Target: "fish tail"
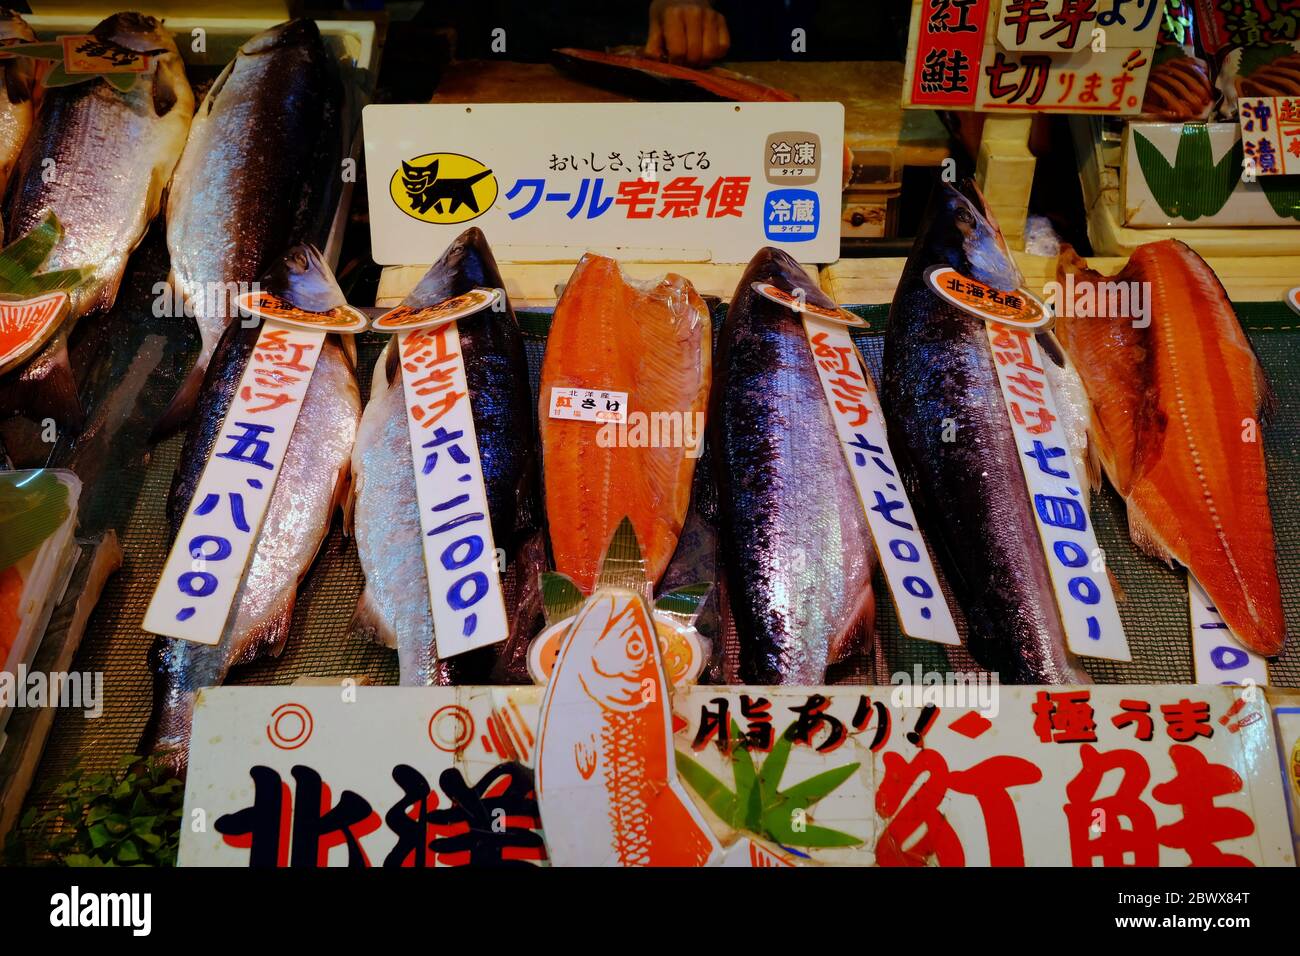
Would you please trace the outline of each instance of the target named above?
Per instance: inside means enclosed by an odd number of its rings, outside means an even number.
[[[74,430],[82,428],[85,417],[73,371],[64,339],[46,348],[22,371],[6,377],[0,387],[0,409],[19,415],[39,424],[44,418],[52,418],[60,427]]]
[[[176,431],[192,417],[206,372],[209,357],[206,347],[185,377],[168,407],[163,413],[155,427],[152,437],[155,441],[167,436]]]
[[[540,573],[547,569],[544,532],[538,530],[523,541],[515,559],[515,601],[510,623],[510,635],[502,647],[492,673],[493,682],[516,684],[530,682],[527,664],[527,653],[532,640],[540,629],[544,614],[540,584]]]
[[[372,641],[377,644],[395,650],[399,648],[396,631],[382,615],[368,585],[367,585],[360,596],[350,624],[350,630],[358,636]]]

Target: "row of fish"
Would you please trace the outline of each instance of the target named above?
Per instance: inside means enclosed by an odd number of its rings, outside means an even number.
[[[590,254],[580,261],[556,307],[542,365],[539,407],[531,402],[522,334],[510,305],[465,319],[459,326],[495,541],[505,549],[510,638],[504,644],[442,661],[436,655],[398,350],[391,341],[375,367],[369,403],[359,414],[354,377],[342,346],[311,387],[281,482],[219,648],[159,640],[157,746],[182,766],[193,692],[283,641],[296,587],[329,526],[331,505],[351,468],[350,515],[367,584],[355,615],[358,630],[397,650],[403,685],[527,681],[526,652],[541,623],[538,573],[552,567],[590,593],[609,536],[626,516],[637,533],[651,584],[667,585],[689,520],[714,525],[720,547],[713,566],[739,640],[738,676],[748,683],[824,683],[829,666],[872,647],[874,546],[801,322],[796,313],[753,288],[768,282],[827,310],[837,307],[786,253],[763,248],[747,266],[715,342],[709,310],[687,280],[672,274],[649,284],[629,282],[614,260]],[[1266,392],[1257,362],[1212,271],[1184,245],[1161,243],[1140,250],[1127,267],[1155,287],[1151,324],[1060,317],[1054,338],[1040,335],[1078,469],[1098,460],[1128,504],[1134,539],[1144,549],[1190,568],[1245,645],[1275,655],[1285,638],[1261,447],[1240,440],[1241,419],[1257,415]],[[882,393],[890,442],[930,544],[968,624],[968,647],[979,663],[1014,683],[1085,683],[1089,679],[1068,650],[984,323],[936,294],[923,273],[942,264],[1003,291],[1019,290],[1024,282],[974,187],[941,187],[901,278],[886,333]],[[609,443],[594,424],[551,417],[552,388],[626,392],[637,409],[688,416],[707,412],[711,457],[700,467],[688,443]],[[482,232],[471,228],[452,244],[402,304],[420,309],[477,288],[505,288]],[[192,436],[172,503],[182,515],[255,333],[228,333],[216,353],[198,439]],[[300,250],[264,284],[304,307],[342,302],[322,262]],[[1191,386],[1214,368],[1227,376],[1222,392]],[[1067,255],[1081,283],[1103,280]],[[961,441],[942,440],[949,419],[960,420]],[[324,297],[306,298],[302,285],[330,289]]]
[[[195,109],[195,96],[171,33],[155,18],[131,12],[112,15],[91,29],[96,38],[153,57],[153,69],[125,93],[100,80],[44,89],[32,80],[32,60],[20,57],[3,61],[4,87],[0,105],[0,175],[8,179],[4,205],[5,238],[11,243],[53,211],[65,232],[45,268],[94,267],[93,279],[75,289],[69,317],[34,358],[0,378],[0,415],[18,415],[37,421],[50,416],[63,427],[77,428],[84,417],[66,347],[76,321],[111,309],[129,259],[164,204],[175,297],[198,322],[202,340],[200,355],[161,428],[178,426],[191,412],[208,362],[234,308],[224,291],[252,284],[294,242],[324,243],[324,219],[333,212],[341,177],[343,88],[336,65],[313,22],[296,19],[247,40]],[[0,35],[31,40],[31,32],[17,14],[0,13]]]

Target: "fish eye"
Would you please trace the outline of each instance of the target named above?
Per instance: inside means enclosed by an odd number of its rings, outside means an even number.
[[[644,654],[645,648],[644,643],[640,638],[636,638],[629,641],[627,645],[627,651],[630,658],[637,659],[641,658]]]

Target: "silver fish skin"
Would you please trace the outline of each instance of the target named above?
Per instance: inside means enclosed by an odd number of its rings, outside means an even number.
[[[751,260],[732,299],[720,338],[710,414],[711,441],[718,484],[720,529],[731,607],[740,640],[740,676],[746,684],[824,684],[828,665],[860,649],[873,632],[874,602],[871,579],[875,558],[874,546],[801,321],[792,311],[757,294],[750,285],[770,281],[789,291],[802,290],[811,304],[836,307],[787,253],[766,247]]]
[[[135,13],[118,13],[100,22],[91,33],[140,52],[157,51],[153,72],[124,95],[99,79],[44,91],[32,130],[15,166],[5,218],[7,241],[11,242],[37,225],[49,209],[58,214],[65,236],[52,253],[46,269],[94,266],[94,278],[74,293],[71,318],[106,310],[113,304],[128,259],[161,206],[163,193],[184,147],[194,108],[193,94],[173,39],[158,19]]]
[[[202,687],[219,686],[232,666],[248,663],[267,654],[279,655],[288,636],[297,591],[328,532],[334,510],[343,504],[348,486],[351,453],[361,412],[353,346],[332,335],[326,339],[305,396],[249,565],[242,579],[219,644],[211,646],[161,637],[154,642],[151,660],[155,680],[154,713],[146,733],[146,748],[183,776],[186,768],[194,694]],[[187,439],[169,502],[173,538],[186,512],[210,451],[218,435],[260,329],[232,324],[218,347],[196,419]],[[331,308],[345,301],[316,250],[301,246],[285,256],[288,268],[265,278],[264,287],[300,305],[307,302]],[[324,282],[333,289],[333,296],[312,299]]]
[[[527,680],[525,656],[528,642],[542,622],[537,575],[546,568],[537,483],[537,437],[522,336],[508,299],[504,311],[485,310],[457,323],[496,548],[504,550],[508,561],[503,583],[511,632],[505,647],[495,646],[446,659],[437,658],[405,400],[394,337],[376,364],[353,455],[354,488],[352,522],[366,583],[354,620],[355,630],[398,651],[401,684],[419,686]],[[437,303],[476,287],[504,288],[494,258],[481,231],[473,227],[457,237],[402,304],[417,308]]]
[[[1088,678],[1066,646],[1066,639],[984,323],[934,293],[924,273],[931,266],[946,265],[1002,291],[1020,289],[1023,279],[973,183],[960,188],[941,183],[904,269],[893,301],[885,341],[881,395],[892,450],[908,484],[922,525],[969,623],[969,650],[979,663],[1008,683],[1087,684]],[[955,440],[946,440],[948,422],[956,422]],[[1062,377],[1054,370],[1048,382]]]
[[[33,99],[34,61],[24,57],[14,57],[0,62],[0,194],[2,194],[32,127],[34,108]],[[15,12],[0,8],[0,42],[26,42],[35,40],[35,35],[22,16]]]
[[[302,241],[323,247],[341,179],[343,89],[336,62],[312,20],[291,20],[248,39],[208,91],[198,109],[169,191],[167,207],[167,241],[172,263],[171,281],[188,314],[192,314],[201,332],[201,353],[160,428],[165,431],[188,415],[217,342],[234,311],[232,294],[258,279],[284,249]]]

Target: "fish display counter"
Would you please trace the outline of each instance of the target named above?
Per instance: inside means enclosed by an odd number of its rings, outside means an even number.
[[[1095,255],[1081,220],[1032,253],[1008,242],[976,161],[959,167],[937,114],[900,108],[904,63],[698,68],[627,52],[558,48],[550,65],[456,60],[429,104],[383,103],[373,23],[221,21],[120,12],[101,20],[10,16],[0,173],[8,173],[0,270],[0,658],[5,661],[0,735],[0,837],[13,864],[283,867],[501,865],[718,867],[1295,865],[1300,650],[1289,630],[1300,614],[1300,416],[1294,370],[1300,308],[1290,260],[1228,260],[1163,236],[1119,256]],[[907,257],[855,259],[854,177],[875,163],[929,168]],[[903,205],[882,200],[880,233],[893,232]],[[1097,811],[1145,825],[1097,829]],[[570,84],[607,91],[582,104]]]

